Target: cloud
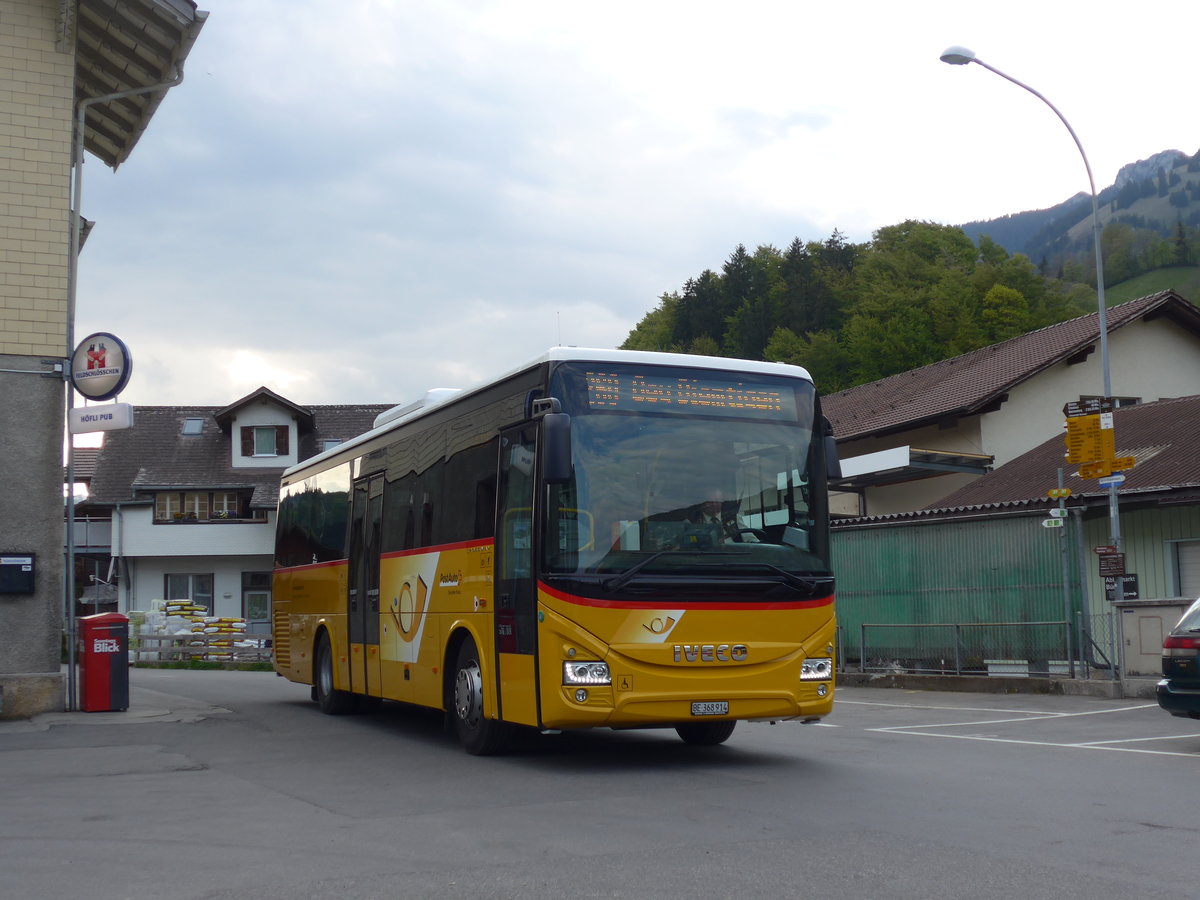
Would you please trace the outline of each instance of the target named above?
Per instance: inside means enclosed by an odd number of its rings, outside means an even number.
[[[214,1],[180,87],[171,90],[131,158],[115,176],[91,160],[83,182],[84,214],[98,222],[82,255],[77,331],[112,330],[129,344],[136,363],[126,399],[138,403],[227,403],[262,383],[299,403],[400,402],[435,386],[463,386],[509,369],[558,342],[615,347],[663,294],[724,261],[735,246],[824,239],[836,228],[855,241],[907,217],[957,223],[1059,202],[1081,189],[1082,166],[1060,123],[1032,97],[977,67],[953,70],[936,59],[946,44],[969,42],[1058,98],[1086,140],[1101,184],[1125,163],[1175,145],[1190,153],[1200,142],[1187,117],[1165,115],[1156,89],[1121,107],[1141,132],[1112,128],[1112,109],[1092,99],[1127,95],[1126,82],[1185,83],[1187,66],[1162,50],[1155,26],[1122,28],[1122,67],[1097,66],[1112,55],[1114,37],[1085,16],[1021,1],[999,19],[990,8],[936,1],[921,10],[883,2],[828,7],[749,0],[735,8],[705,0],[615,0],[601,9],[541,0],[349,0],[336,4],[315,0]],[[1047,52],[1050,35],[1062,40],[1068,57]],[[195,364],[201,346],[215,362]]]

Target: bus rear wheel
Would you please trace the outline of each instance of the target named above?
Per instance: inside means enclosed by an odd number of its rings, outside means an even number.
[[[726,741],[732,734],[736,725],[736,720],[702,723],[689,723],[676,726],[677,733],[684,742],[693,746],[709,746],[718,745]]]
[[[453,718],[457,735],[464,748],[473,755],[490,755],[504,751],[511,737],[510,727],[499,721],[486,718],[484,714],[484,686],[477,648],[472,638],[467,637],[459,647],[453,686]]]
[[[354,695],[334,688],[333,665],[333,653],[327,633],[322,632],[318,640],[316,651],[314,686],[317,703],[323,713],[331,715],[340,715],[352,712],[357,704]]]

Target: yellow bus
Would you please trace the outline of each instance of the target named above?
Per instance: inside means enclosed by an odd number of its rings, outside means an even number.
[[[383,698],[442,710],[468,752],[485,755],[503,750],[516,729],[674,728],[687,744],[720,744],[739,721],[819,720],[832,708],[835,661],[834,579],[831,573],[826,478],[837,466],[832,435],[807,371],[788,365],[674,354],[561,347],[502,377],[470,391],[431,390],[421,401],[383,413],[369,432],[289,468],[281,477],[273,597],[274,666],[282,676],[309,685],[322,711],[334,714],[370,709]]]

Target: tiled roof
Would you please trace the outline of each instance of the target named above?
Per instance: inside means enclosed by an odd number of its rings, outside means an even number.
[[[1124,473],[1125,481],[1120,490],[1121,497],[1170,491],[1175,499],[1200,497],[1200,394],[1186,397],[1121,408],[1114,412],[1116,456],[1134,456],[1136,465]],[[1074,496],[1107,495],[1094,479],[1085,480],[1077,477],[1077,466],[1065,462],[1066,446],[1062,435],[1056,435],[1026,453],[938,501],[935,506],[940,509],[1012,504],[1043,500],[1051,488],[1057,487],[1057,474],[1060,467],[1064,469],[1064,485],[1072,490]]]
[[[90,486],[89,503],[110,504],[148,498],[151,490],[164,487],[218,489],[255,488],[251,508],[275,508],[281,468],[236,468],[232,467],[233,437],[219,426],[216,417],[225,407],[137,406],[134,428],[106,433]],[[299,459],[305,459],[322,450],[325,439],[349,440],[369,429],[378,414],[390,408],[390,405],[315,406],[306,408],[312,415],[312,430],[300,430]],[[202,419],[201,434],[182,435],[184,419]]]
[[[88,483],[94,475],[100,448],[86,447],[75,447],[74,452],[74,480],[79,483]],[[66,470],[64,466],[64,480],[66,477]]]
[[[905,430],[945,418],[977,414],[1003,399],[1008,390],[1049,367],[1091,349],[1099,340],[1098,312],[1050,326],[960,356],[826,396],[822,400],[822,408],[840,441]],[[1167,290],[1107,309],[1108,333],[1142,317],[1168,316],[1200,335],[1200,309],[1175,292]]]

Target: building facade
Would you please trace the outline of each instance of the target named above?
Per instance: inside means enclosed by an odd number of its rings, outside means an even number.
[[[263,387],[225,407],[137,407],[133,429],[107,433],[90,478],[88,499],[78,509],[91,527],[107,521],[110,546],[90,545],[88,554],[113,590],[102,594],[106,608],[125,613],[154,609],[155,601],[188,600],[214,616],[245,618],[252,633],[269,631],[276,510],[280,477],[285,468],[367,431],[386,405],[326,406],[303,407]]]
[[[128,156],[167,90],[150,88],[175,77],[206,16],[188,0],[129,0],[120,5],[94,0],[6,0],[0,7],[0,366],[0,409],[3,413],[5,461],[0,480],[0,718],[23,717],[63,707],[66,701],[62,671],[64,596],[62,453],[66,402],[64,374],[72,338],[72,173],[77,109],[86,109],[81,145],[114,168]],[[138,97],[115,104],[100,101],[111,92],[145,88]]]

